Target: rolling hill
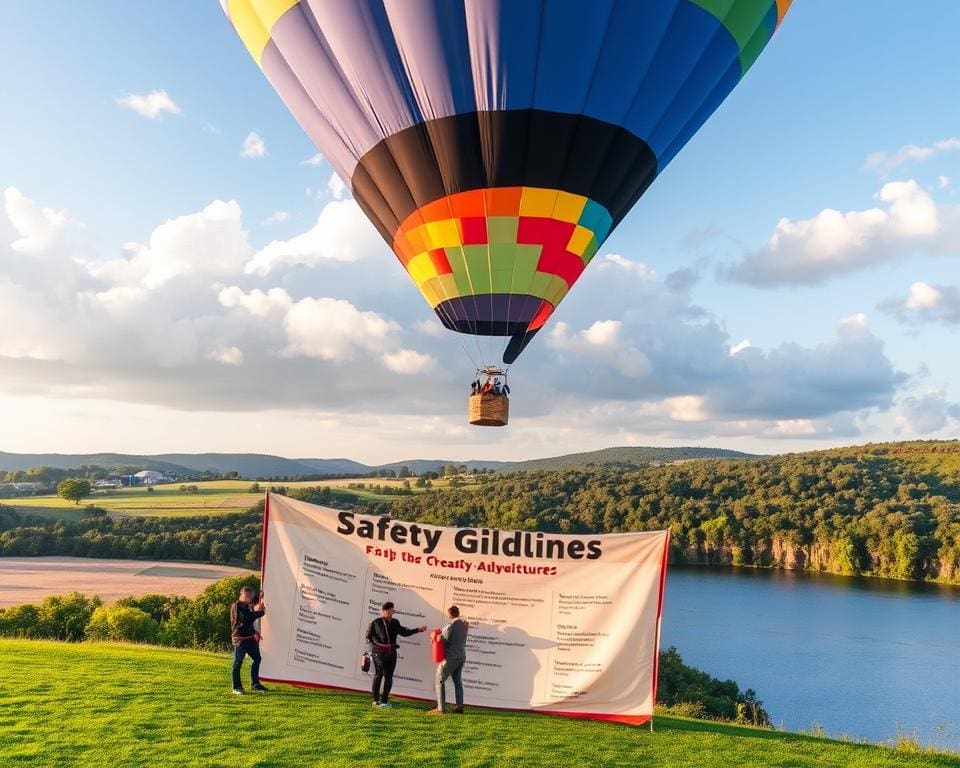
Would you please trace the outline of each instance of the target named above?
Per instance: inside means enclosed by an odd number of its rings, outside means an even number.
[[[668,448],[648,447],[615,447],[592,452],[515,462],[474,460],[464,461],[445,459],[412,459],[371,466],[346,458],[289,458],[255,453],[177,453],[150,455],[111,453],[74,454],[44,453],[33,454],[0,452],[0,472],[25,470],[42,465],[66,470],[84,466],[99,466],[111,469],[120,467],[155,470],[180,477],[198,476],[205,473],[220,474],[238,473],[241,477],[253,479],[275,477],[292,478],[315,475],[365,475],[378,470],[398,470],[405,465],[414,474],[441,469],[446,465],[466,466],[468,471],[478,469],[502,472],[577,468],[591,466],[616,466],[628,468],[702,458],[750,459],[756,456],[726,449],[691,447]]]

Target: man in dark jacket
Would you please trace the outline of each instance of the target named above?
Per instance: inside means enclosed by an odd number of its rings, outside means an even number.
[[[372,621],[369,626],[366,634],[375,668],[372,690],[374,707],[390,708],[389,695],[392,686],[393,676],[397,661],[398,635],[406,637],[426,631],[426,626],[411,629],[403,627],[398,620],[394,618],[394,603],[388,601],[382,605],[381,617]]]
[[[261,661],[259,646],[259,635],[255,622],[266,613],[262,594],[254,606],[254,589],[245,585],[241,588],[238,601],[233,604],[230,611],[231,629],[231,638],[234,650],[234,659],[232,669],[233,693],[239,695],[244,693],[241,681],[241,668],[245,656],[249,655],[252,661],[251,672],[251,688],[255,691],[264,692],[268,690],[259,682],[259,669]]]

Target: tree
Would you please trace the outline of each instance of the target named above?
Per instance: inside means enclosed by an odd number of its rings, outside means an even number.
[[[402,479],[405,478],[410,478],[411,474],[409,467],[403,464],[399,469],[397,477]]]
[[[90,495],[92,489],[89,481],[78,478],[66,478],[57,485],[57,492],[63,499],[74,501],[77,506],[82,499]]]
[[[115,605],[113,606],[100,606],[94,611],[85,629],[86,638],[90,640],[102,640],[153,643],[157,642],[159,631],[159,623],[142,609],[128,606]]]

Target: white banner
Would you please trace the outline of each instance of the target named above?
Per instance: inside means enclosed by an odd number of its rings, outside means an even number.
[[[578,535],[439,527],[330,509],[270,494],[267,498],[264,526],[263,583],[268,611],[262,622],[263,680],[367,691],[372,679],[358,668],[366,631],[386,600],[396,603],[396,618],[406,627],[445,625],[445,608],[456,604],[470,626],[463,678],[467,704],[638,723],[649,721],[654,708],[659,630],[669,536],[667,531],[598,535]],[[429,632],[401,639],[393,694],[420,699],[433,699],[435,666],[430,659]]]

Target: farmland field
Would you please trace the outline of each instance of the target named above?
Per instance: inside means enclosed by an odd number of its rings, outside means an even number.
[[[111,603],[122,597],[155,594],[195,596],[212,583],[225,577],[249,573],[243,569],[226,566],[166,561],[162,562],[64,557],[30,557],[26,558],[0,558],[0,608],[26,603],[38,603],[48,596],[78,591],[90,596],[97,595],[106,603]]]
[[[247,480],[219,480],[155,485],[151,491],[146,487],[137,487],[96,491],[78,505],[54,495],[26,496],[0,500],[0,504],[8,505],[25,514],[36,514],[70,520],[78,519],[85,505],[94,504],[113,514],[128,516],[181,516],[214,515],[242,511],[255,504],[263,498],[263,491],[251,492],[252,481]],[[328,486],[343,495],[366,500],[391,500],[397,496],[378,494],[368,490],[371,485],[402,487],[404,480],[359,478],[347,479],[272,483],[262,481],[259,486],[264,490],[271,485],[281,485],[287,488],[316,487]],[[433,484],[436,489],[448,488],[448,481],[438,480]],[[196,486],[197,492],[180,491],[181,485]],[[362,483],[366,488],[356,487]],[[416,493],[422,489],[412,488]]]

